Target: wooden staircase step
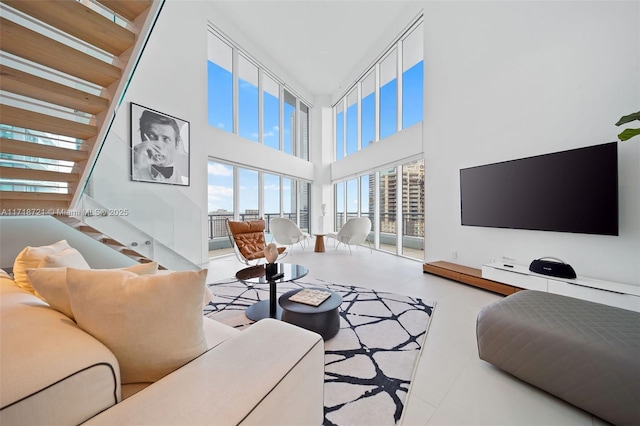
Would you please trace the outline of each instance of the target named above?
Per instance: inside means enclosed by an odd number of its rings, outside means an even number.
[[[100,3],[115,13],[129,21],[133,21],[150,7],[152,3],[152,0],[96,0]]]
[[[0,50],[7,52],[35,63],[43,65],[106,88],[121,78],[120,68],[33,31],[4,18],[0,18]]]
[[[124,245],[118,241],[109,237],[103,237],[105,238],[101,238],[100,241],[101,242],[106,245],[116,246],[120,247],[124,247]]]
[[[38,192],[6,191],[0,191],[0,209],[7,215],[48,215],[50,211],[55,212],[56,210],[65,211],[68,206],[72,196],[69,194]],[[28,208],[32,212],[25,212]]]
[[[0,153],[23,156],[75,162],[86,161],[88,157],[88,152],[84,150],[69,149],[55,146],[4,138],[0,138]]]
[[[124,248],[120,250],[121,253],[126,255],[129,256],[141,258],[144,258],[144,256],[133,250],[128,248]]]
[[[114,55],[118,56],[131,47],[135,41],[135,34],[129,30],[115,23],[77,1],[35,1],[13,0],[3,0],[4,3],[60,30]]]
[[[80,123],[73,121],[47,115],[2,104],[0,107],[0,114],[3,124],[26,128],[26,129],[37,130],[63,136],[68,136],[84,140],[92,138],[96,136],[98,132],[98,128],[93,125]]]
[[[109,104],[109,100],[103,97],[97,96],[72,87],[54,82],[37,76],[2,65],[0,68],[0,89],[12,93],[35,99],[79,111],[86,112],[92,114],[98,114],[106,110]],[[44,2],[33,2],[36,3],[46,3]]]
[[[84,233],[97,234],[102,234],[100,231],[88,225],[79,225],[81,226],[77,226],[76,229]]]
[[[0,166],[0,176],[5,179],[32,180],[36,181],[59,182],[76,182],[78,179],[78,173],[69,173],[35,169]]]

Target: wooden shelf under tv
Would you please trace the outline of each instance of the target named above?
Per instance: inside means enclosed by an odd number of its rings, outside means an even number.
[[[508,295],[520,290],[520,288],[487,279],[482,277],[482,270],[444,261],[435,261],[429,262],[423,264],[423,272],[432,274],[466,284],[504,295]]]

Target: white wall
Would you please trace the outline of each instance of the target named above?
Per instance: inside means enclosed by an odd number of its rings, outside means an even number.
[[[421,129],[426,175],[426,260],[449,259],[456,250],[459,263],[477,267],[491,259],[512,258],[524,265],[537,257],[552,255],[569,261],[579,274],[640,285],[640,235],[639,140],[620,143],[620,237],[606,237],[546,232],[460,227],[459,168],[613,141],[619,129],[613,125],[620,116],[637,110],[640,97],[640,63],[639,4],[635,2],[500,2],[423,2],[413,2],[411,8],[424,7],[425,63],[425,120]],[[228,23],[215,7],[215,2],[169,1],[165,5],[112,129],[126,143],[129,139],[129,102],[135,102],[191,122],[191,186],[177,189],[201,213],[207,212],[207,157],[273,170],[304,179],[322,179],[321,196],[313,195],[312,203],[326,202],[328,168],[324,159],[333,148],[311,149],[316,167],[207,126],[206,28],[208,19],[291,85],[296,83],[286,72],[286,64],[279,64],[255,49],[239,28]],[[196,251],[206,260],[205,213],[199,225],[181,221],[173,227],[177,246]],[[117,181],[117,191],[129,193],[129,200],[145,190],[162,198],[176,187],[123,181]],[[311,112],[313,142],[326,141],[325,121],[329,105],[325,97],[317,101],[322,113]],[[372,55],[352,68],[364,70],[373,59]],[[128,165],[128,154],[119,153],[115,160]],[[407,142],[411,154],[421,150]],[[304,88],[293,88],[307,98]]]
[[[636,2],[425,2],[425,102],[424,141],[426,181],[426,260],[451,260],[453,251],[457,252],[457,262],[477,268],[491,259],[501,260],[503,255],[525,265],[541,256],[555,256],[569,262],[578,274],[640,285],[640,139],[619,144],[620,236],[616,237],[548,232],[465,227],[460,226],[459,169],[466,167],[614,141],[619,130],[614,124],[621,116],[638,110],[640,97],[640,3]]]
[[[233,32],[233,27],[225,23],[212,2],[184,1],[166,1],[111,129],[110,135],[95,169],[92,187],[97,199],[108,199],[112,208],[129,208],[131,220],[143,230],[174,247],[181,254],[198,265],[208,262],[207,227],[207,163],[209,157],[273,171],[297,178],[314,180],[314,168],[312,164],[243,139],[210,126],[207,121],[207,25],[209,20],[221,24],[230,36],[242,38],[240,31]],[[131,182],[127,174],[129,169],[130,117],[129,109],[132,102],[190,122],[190,186],[186,187],[151,183]],[[258,58],[269,67],[269,58]],[[150,209],[152,205],[160,208]]]

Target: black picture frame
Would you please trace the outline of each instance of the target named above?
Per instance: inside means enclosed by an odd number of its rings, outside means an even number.
[[[132,181],[156,183],[184,186],[190,186],[190,122],[132,102],[130,106],[130,176]]]

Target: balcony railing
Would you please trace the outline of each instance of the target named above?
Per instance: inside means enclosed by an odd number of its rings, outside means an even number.
[[[227,212],[223,213],[208,213],[208,239],[211,240],[217,238],[227,238],[228,236],[226,225],[226,220],[229,219],[233,220],[234,216],[234,212]],[[279,213],[266,213],[263,215],[266,225],[265,233],[270,233],[270,220],[274,217],[282,217],[290,219],[295,223],[297,220],[297,213],[286,213],[281,216]],[[299,227],[304,231],[308,232],[309,228],[308,212],[300,212],[300,222]],[[239,213],[239,221],[247,221],[259,219],[260,215],[257,213]]]
[[[424,238],[424,213],[405,213],[402,215],[403,225],[403,236]],[[380,228],[381,233],[395,233],[396,223],[395,225],[397,214],[395,213],[381,213]],[[336,221],[337,229],[339,230],[345,221],[343,219],[345,215],[343,211],[336,214]],[[357,212],[346,212],[346,218],[349,219],[358,216]],[[374,218],[372,212],[368,216],[374,223]],[[365,216],[368,214],[364,214],[361,216]]]

